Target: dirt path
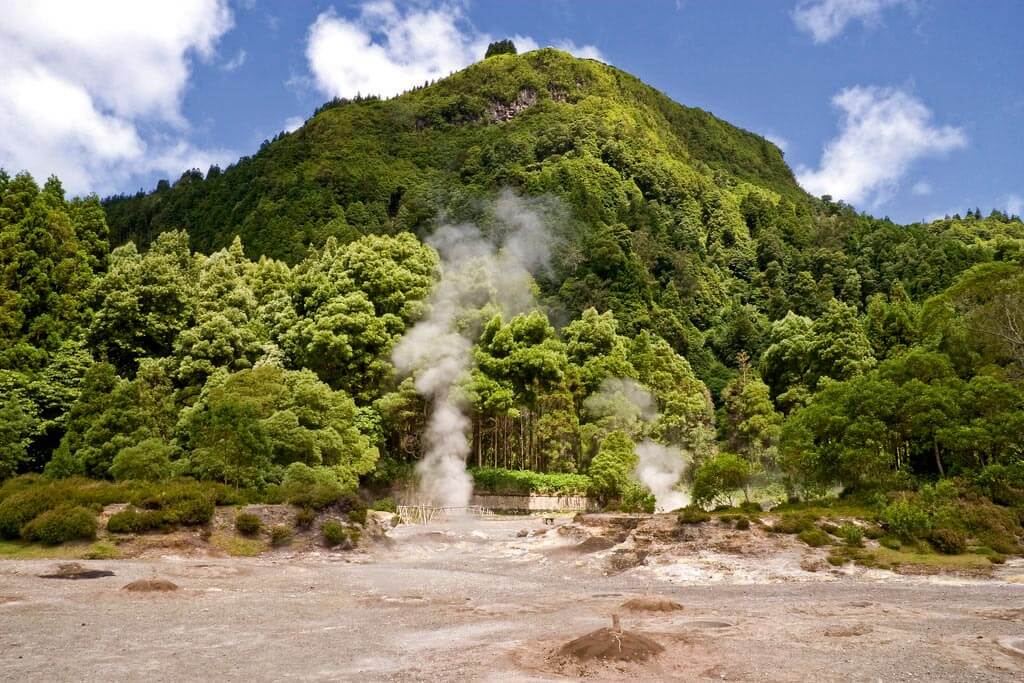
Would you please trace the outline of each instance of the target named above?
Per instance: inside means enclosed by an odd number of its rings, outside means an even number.
[[[896,577],[886,574],[777,576],[750,584],[739,575],[724,578],[640,568],[609,574],[600,554],[573,553],[570,542],[555,532],[544,534],[541,521],[497,521],[462,527],[400,527],[391,546],[364,553],[207,560],[166,557],[155,561],[84,561],[88,568],[113,570],[116,576],[74,581],[37,578],[55,568],[53,561],[7,561],[0,564],[0,680],[396,680],[560,680],[584,676],[598,680],[897,680],[1018,681],[1024,677],[1024,657],[1000,646],[1000,639],[1024,637],[1024,586],[1002,581]],[[553,652],[566,641],[610,623],[610,614],[620,611],[624,628],[652,637],[666,649],[649,662],[611,666],[560,661]],[[644,614],[618,610],[627,599],[647,595],[663,596],[683,604],[684,610]],[[181,589],[165,593],[132,593],[120,589],[130,581],[156,577],[172,580]],[[526,527],[537,535],[516,537]]]

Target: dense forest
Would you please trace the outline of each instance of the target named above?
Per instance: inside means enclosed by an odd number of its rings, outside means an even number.
[[[469,459],[481,482],[522,480],[506,470],[531,470],[523,485],[583,488],[610,506],[650,508],[653,500],[635,479],[636,445],[645,439],[679,447],[691,463],[685,476],[699,504],[714,505],[757,486],[774,486],[789,496],[815,496],[841,486],[852,492],[910,491],[945,480],[1004,505],[1024,506],[1024,225],[1019,218],[976,209],[930,223],[902,226],[802,192],[778,150],[763,138],[676,103],[617,69],[548,49],[521,55],[500,52],[454,76],[394,98],[330,102],[296,132],[284,134],[227,169],[194,170],[137,196],[67,198],[56,177],[41,186],[25,173],[0,178],[0,480],[31,472],[45,477],[156,481],[187,477],[267,494],[311,482],[349,492],[360,486],[380,489],[410,475],[432,405],[391,359],[396,344],[437,303],[430,296],[450,267],[429,240],[440,225],[471,223],[490,238],[508,228],[495,206],[503,192],[521,198],[552,235],[549,265],[533,273],[531,304],[512,310],[484,295],[455,321],[472,341],[471,368],[457,380],[457,400],[468,409]]]

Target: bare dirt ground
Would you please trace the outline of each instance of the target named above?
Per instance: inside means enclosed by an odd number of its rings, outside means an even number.
[[[818,568],[816,551],[786,541],[769,553],[749,536],[721,532],[719,539],[667,538],[671,524],[639,534],[614,520],[546,527],[541,519],[509,519],[395,528],[390,542],[348,553],[277,551],[255,559],[155,556],[134,560],[82,561],[85,569],[113,571],[116,575],[84,580],[42,579],[59,564],[52,560],[0,561],[0,679],[16,681],[68,680],[169,681],[193,680],[532,681],[586,678],[593,680],[645,680],[870,681],[883,680],[1018,681],[1024,679],[1024,656],[1012,651],[1024,633],[1024,563],[1012,560],[989,577],[901,576],[878,570]],[[620,613],[623,629],[651,638],[666,649],[647,661],[622,663],[578,662],[557,655],[563,643],[611,624],[611,614]],[[682,610],[650,611],[621,609],[623,602],[645,596],[676,601]],[[135,580],[158,578],[172,581],[179,589],[166,592],[132,592],[121,589]]]

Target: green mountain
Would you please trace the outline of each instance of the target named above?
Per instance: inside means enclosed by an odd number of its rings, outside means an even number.
[[[105,207],[114,243],[132,240],[144,245],[163,230],[185,228],[195,249],[208,253],[228,245],[237,234],[250,256],[265,255],[294,263],[332,236],[344,244],[364,234],[431,233],[439,218],[487,224],[486,200],[506,186],[523,195],[555,195],[571,210],[555,272],[541,284],[551,306],[575,315],[589,307],[612,310],[628,334],[652,328],[688,357],[711,386],[721,385],[713,377],[741,351],[755,359],[767,342],[767,324],[791,311],[816,318],[833,297],[863,310],[872,295],[888,295],[897,282],[914,300],[940,292],[967,266],[993,258],[997,239],[1022,237],[1020,222],[998,217],[982,229],[953,220],[906,228],[855,213],[851,207],[811,198],[797,184],[779,149],[764,139],[698,109],[685,107],[619,69],[545,48],[522,55],[495,55],[443,80],[385,101],[373,98],[327,103],[297,131],[282,134],[230,168],[187,172],[173,185],[163,181],[152,194],[107,199]]]
[[[547,48],[522,55],[497,55],[432,85],[383,101],[374,98],[327,103],[302,128],[278,138],[222,172],[215,168],[204,179],[193,170],[172,186],[163,183],[152,195],[111,199],[105,204],[115,238],[148,240],[163,229],[187,227],[197,248],[211,250],[226,246],[237,233],[248,249],[294,262],[304,254],[304,246],[334,235],[401,230],[428,231],[440,212],[460,214],[460,206],[503,184],[530,193],[550,191],[579,203],[602,205],[592,218],[612,222],[631,199],[676,204],[689,197],[703,203],[714,199],[716,185],[738,200],[755,185],[798,201],[806,199],[777,148],[763,138],[737,128],[701,110],[684,107],[618,69]]]

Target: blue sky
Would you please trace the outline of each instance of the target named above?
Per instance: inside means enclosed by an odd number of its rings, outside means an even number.
[[[778,140],[802,184],[815,194],[830,193],[874,214],[907,222],[977,207],[1024,213],[1024,54],[1024,3],[1019,0],[768,0],[732,1],[692,0],[503,2],[271,2],[267,0],[200,0],[76,3],[53,0],[13,0],[0,33],[7,77],[0,79],[0,166],[44,176],[56,171],[72,192],[132,192],[191,167],[230,163],[279,131],[295,125],[331,96],[373,91],[388,94],[461,67],[480,56],[488,40],[511,36],[523,47],[555,45],[585,56],[594,56],[634,74],[683,104],[701,107],[730,122]]]

